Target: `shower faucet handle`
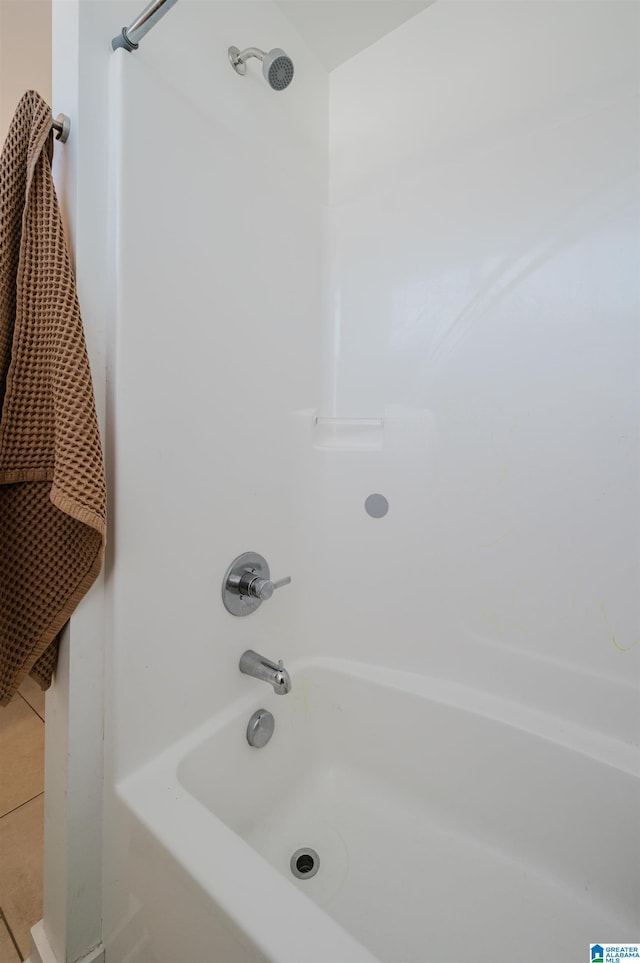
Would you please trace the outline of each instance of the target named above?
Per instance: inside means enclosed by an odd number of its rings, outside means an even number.
[[[222,592],[223,605],[231,614],[242,616],[249,614],[273,596],[275,590],[291,583],[291,577],[287,576],[276,581],[271,581],[269,567],[264,557],[249,551],[237,557],[228,568],[223,579]]]
[[[263,601],[271,598],[275,590],[291,583],[291,577],[288,576],[274,582],[269,579],[265,579],[254,575],[254,573],[244,573],[253,576],[248,583],[248,589],[247,594],[252,597],[261,599]]]

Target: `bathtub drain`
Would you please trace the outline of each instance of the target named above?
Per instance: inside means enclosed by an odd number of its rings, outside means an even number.
[[[293,875],[300,879],[306,880],[312,877],[318,872],[320,860],[316,851],[310,848],[300,848],[292,856],[290,862],[290,867]]]

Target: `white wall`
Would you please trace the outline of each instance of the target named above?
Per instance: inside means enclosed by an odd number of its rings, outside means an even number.
[[[245,682],[236,666],[244,646],[271,650],[288,630],[287,599],[283,591],[253,619],[235,619],[221,606],[221,581],[227,565],[242,551],[258,550],[267,556],[275,576],[286,573],[293,534],[290,523],[292,410],[313,403],[318,394],[322,249],[321,214],[326,197],[326,129],[328,78],[272,3],[191,3],[182,1],[171,13],[170,29],[153,34],[134,57],[119,52],[113,57],[115,127],[111,145],[118,152],[117,243],[117,327],[112,358],[113,458],[112,576],[114,621],[110,719],[116,730],[116,771],[125,773],[211,713]],[[295,85],[280,94],[269,90],[255,61],[243,78],[231,70],[226,51],[231,43],[285,47],[299,66]]]
[[[620,3],[455,2],[437,3],[332,73],[330,110],[332,281],[327,322],[336,364],[323,399],[323,413],[344,417],[393,415],[381,453],[316,453],[312,479],[322,464],[332,483],[321,492],[326,517],[324,566],[333,565],[321,635],[343,651],[494,688],[559,715],[569,714],[629,740],[638,738],[637,687],[640,652],[637,596],[640,539],[638,429],[640,423],[638,290],[638,4]],[[388,518],[372,523],[362,512],[363,497],[375,489],[392,495]],[[397,438],[403,410],[407,414],[404,445]],[[592,698],[608,706],[595,719]]]
[[[104,679],[104,581],[102,575],[74,613],[63,639],[54,682],[46,695],[44,911],[43,925],[34,929],[31,958],[36,963],[55,957],[61,963],[72,963],[95,949],[90,963],[101,958],[102,910]],[[110,253],[107,234],[107,185],[109,146],[107,82],[110,58],[109,33],[124,5],[83,0],[55,0],[52,9],[53,74],[52,81],[52,104],[55,113],[65,112],[71,120],[71,135],[64,145],[56,141],[54,156],[54,177],[75,272],[102,437],[105,442],[106,401],[105,394],[106,331],[112,321]]]
[[[221,604],[221,584],[227,566],[239,553],[253,549],[267,556],[274,577],[297,573],[292,505],[295,426],[292,411],[317,403],[320,380],[322,221],[328,188],[327,152],[328,76],[273,2],[192,2],[181,0],[132,55],[119,50],[111,59],[111,136],[117,305],[108,368],[111,517],[105,723],[107,766],[104,938],[113,960],[129,952],[135,921],[128,923],[127,836],[109,794],[115,782],[254,683],[237,670],[241,653],[250,646],[273,658],[292,658],[299,633],[286,588],[251,618],[233,618]],[[286,48],[296,63],[296,82],[283,93],[270,90],[254,60],[243,78],[232,71],[226,49],[231,45]]]

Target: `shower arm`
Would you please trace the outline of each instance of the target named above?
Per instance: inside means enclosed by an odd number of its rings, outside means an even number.
[[[123,27],[121,33],[112,40],[112,47],[114,51],[120,47],[130,52],[138,50],[139,42],[174,5],[178,0],[152,0],[139,16],[129,27]]]
[[[249,47],[241,51],[236,47],[229,48],[229,56],[232,64],[238,73],[242,74],[246,73],[246,61],[251,58],[254,57],[264,62],[265,51],[255,47]]]

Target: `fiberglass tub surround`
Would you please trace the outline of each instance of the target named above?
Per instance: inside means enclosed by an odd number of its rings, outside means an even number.
[[[114,566],[106,728],[113,771],[105,878],[107,951],[115,963],[472,963],[533,963],[541,955],[579,962],[592,942],[637,940],[639,677],[637,585],[640,577],[637,229],[638,5],[439,1],[329,73],[276,2],[204,3],[181,0],[141,53],[112,55],[113,186],[116,193],[118,301],[114,354]],[[233,616],[221,599],[228,563],[250,550],[267,559],[275,579],[292,579],[246,619]],[[286,51],[296,69],[286,90],[273,90],[253,56],[238,77],[227,51]],[[173,131],[158,154],[156,137],[169,116]]]
[[[640,780],[628,769],[629,757],[607,758],[611,743],[594,735],[591,756],[581,751],[580,728],[556,724],[517,705],[444,681],[341,660],[319,659],[290,665],[294,690],[280,699],[267,686],[232,705],[121,786],[121,795],[132,815],[132,875],[148,871],[149,849],[135,842],[152,833],[201,888],[201,910],[192,921],[200,938],[215,942],[217,929],[242,932],[234,951],[241,960],[316,961],[380,960],[384,963],[422,963],[427,959],[455,962],[472,958],[533,963],[539,959],[537,935],[542,925],[558,959],[579,960],[593,932],[616,932],[620,941],[634,939],[640,881],[640,842],[615,832],[620,825],[634,825],[640,803]],[[264,749],[251,749],[245,735],[248,718],[259,702],[275,715],[275,732]],[[140,913],[149,937],[146,959],[161,961],[167,933],[148,906]],[[311,878],[293,876],[290,858],[300,850],[316,852],[321,863]],[[302,910],[300,893],[324,912]]]

